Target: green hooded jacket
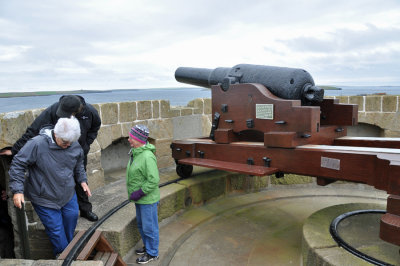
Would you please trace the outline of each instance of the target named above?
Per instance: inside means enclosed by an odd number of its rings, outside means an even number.
[[[159,174],[157,165],[157,161],[154,153],[155,151],[155,146],[147,142],[146,145],[136,148],[131,148],[131,156],[127,166],[126,177],[128,196],[130,198],[131,193],[140,189],[144,192],[145,196],[137,201],[132,201],[139,204],[152,204],[157,202],[160,200],[159,181]]]

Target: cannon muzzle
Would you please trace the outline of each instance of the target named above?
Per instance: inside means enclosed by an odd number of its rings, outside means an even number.
[[[175,77],[178,82],[210,88],[211,86],[220,84],[223,90],[228,90],[230,84],[239,83],[258,83],[263,85],[275,95],[284,99],[296,99],[301,100],[302,105],[310,105],[322,102],[324,94],[324,90],[314,85],[313,79],[309,73],[303,69],[269,66],[244,64],[240,64],[230,68],[220,67],[215,69],[180,67],[175,71]]]

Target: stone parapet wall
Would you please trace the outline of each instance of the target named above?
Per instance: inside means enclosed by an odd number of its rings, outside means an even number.
[[[87,171],[90,187],[93,190],[105,185],[104,176],[104,170],[101,164],[101,160],[102,152],[114,142],[123,138],[127,138],[131,127],[137,124],[143,124],[149,127],[150,132],[149,141],[156,146],[156,152],[159,168],[163,168],[173,166],[174,162],[169,147],[173,139],[190,137],[205,136],[209,134],[211,127],[211,99],[196,99],[188,103],[187,107],[171,107],[169,101],[163,100],[154,100],[130,102],[125,102],[93,104],[99,113],[102,123],[96,139],[89,149]],[[12,146],[24,133],[26,129],[33,121],[44,109],[38,109],[5,113],[0,114],[0,149]]]
[[[120,139],[128,137],[129,129],[136,124],[146,124],[150,130],[150,142],[154,144],[157,150],[156,154],[160,169],[174,165],[169,146],[172,140],[191,137],[206,136],[210,133],[212,116],[211,99],[204,99],[196,99],[188,103],[187,106],[171,107],[169,101],[163,100],[156,100],[94,104],[93,105],[98,111],[102,121],[98,136],[92,145],[88,157],[88,164],[87,171],[91,190],[104,186],[104,170],[101,164],[102,151]],[[400,137],[399,96],[379,95],[370,95],[366,96],[337,96],[328,98],[337,98],[341,103],[358,105],[358,123],[373,125],[382,129],[381,137]],[[4,113],[0,114],[0,149],[13,145],[25,131],[32,121],[45,109],[40,109]]]
[[[365,96],[341,96],[331,97],[339,99],[339,103],[352,104],[358,104],[358,122],[373,125],[380,127],[383,131],[382,137],[400,137],[400,126],[399,103],[399,96],[391,95],[369,95]]]
[[[94,104],[93,105],[98,111],[102,121],[98,136],[92,145],[89,153],[87,171],[91,190],[104,186],[104,170],[101,164],[102,152],[111,145],[122,138],[127,138],[130,128],[136,124],[144,124],[150,128],[150,142],[154,144],[157,150],[156,154],[160,169],[174,165],[169,146],[172,140],[193,137],[206,136],[210,133],[212,117],[211,98],[196,99],[188,103],[187,106],[171,107],[169,101],[163,100],[156,100]],[[379,95],[370,95],[366,96],[346,96],[328,97],[339,99],[339,103],[358,104],[358,123],[373,125],[382,129],[381,137],[400,137],[399,96]],[[0,114],[0,149],[13,145],[25,131],[32,122],[44,109],[38,109],[5,113]]]

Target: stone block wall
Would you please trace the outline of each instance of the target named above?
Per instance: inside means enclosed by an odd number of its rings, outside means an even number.
[[[211,99],[196,99],[190,102],[184,107],[171,107],[169,101],[163,100],[154,100],[131,102],[125,102],[93,104],[99,113],[102,123],[98,136],[91,146],[88,156],[88,162],[87,171],[91,190],[104,186],[104,170],[101,163],[102,152],[108,147],[122,138],[127,138],[130,128],[136,124],[144,124],[150,128],[150,142],[156,146],[158,162],[160,169],[174,165],[169,146],[172,140],[192,137],[205,136],[209,135],[212,120]],[[382,137],[400,137],[400,129],[399,96],[385,95],[369,95],[367,96],[342,96],[334,97],[341,103],[358,105],[358,119],[359,123],[377,126],[382,130]],[[5,113],[0,114],[0,149],[10,146],[24,133],[26,129],[44,108],[38,109]]]
[[[159,168],[163,168],[171,166],[175,164],[171,156],[170,145],[173,139],[186,138],[190,137],[205,136],[209,134],[211,127],[211,99],[196,99],[188,103],[187,107],[171,107],[169,101],[163,100],[155,100],[131,102],[124,102],[93,104],[99,113],[102,123],[96,139],[89,149],[87,171],[90,188],[94,190],[105,185],[104,176],[104,170],[101,164],[102,151],[111,145],[122,138],[127,138],[131,127],[137,124],[143,124],[149,127],[150,133],[149,139],[156,147],[156,155],[158,162]],[[11,146],[22,136],[26,129],[43,110],[44,108],[24,111],[4,113],[0,114],[0,149]]]
[[[97,138],[91,147],[88,157],[88,171],[89,183],[92,190],[104,185],[104,170],[101,164],[102,151],[119,139],[128,137],[129,130],[133,125],[141,123],[147,125],[150,130],[150,141],[156,146],[158,163],[161,168],[175,165],[170,154],[169,145],[173,139],[179,139],[183,138],[208,135],[211,127],[211,99],[195,99],[183,107],[171,107],[169,101],[161,100],[94,104],[102,119],[102,124]],[[359,113],[358,117],[359,123],[374,125],[382,129],[384,137],[400,137],[399,104],[399,96],[377,95],[369,96],[348,96],[332,97],[339,99],[340,103],[353,104],[359,104]],[[0,149],[11,145],[24,133],[27,128],[43,109],[36,109],[24,111],[0,114]]]
[[[365,96],[348,96],[332,97],[339,99],[339,103],[352,104],[358,104],[358,122],[361,123],[377,126],[382,129],[381,137],[400,137],[400,124],[399,101],[399,96],[387,95],[369,95]]]

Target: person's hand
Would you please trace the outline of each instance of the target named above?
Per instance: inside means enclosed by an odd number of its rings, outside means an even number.
[[[12,151],[10,149],[6,149],[2,151],[0,151],[0,155],[4,155],[11,156],[12,155]]]
[[[8,197],[7,196],[7,192],[4,190],[2,190],[1,193],[1,199],[4,201],[6,201]]]
[[[13,200],[14,204],[17,208],[21,209],[22,207],[23,202],[24,204],[24,195],[21,193],[16,193],[15,195],[14,193]]]
[[[130,197],[131,200],[137,201],[144,196],[145,196],[145,193],[141,190],[143,189],[140,189],[136,191],[133,191]]]
[[[85,191],[87,195],[87,196],[91,196],[92,195],[90,189],[87,184],[86,182],[82,182],[81,185],[81,186],[83,189],[83,191]]]

